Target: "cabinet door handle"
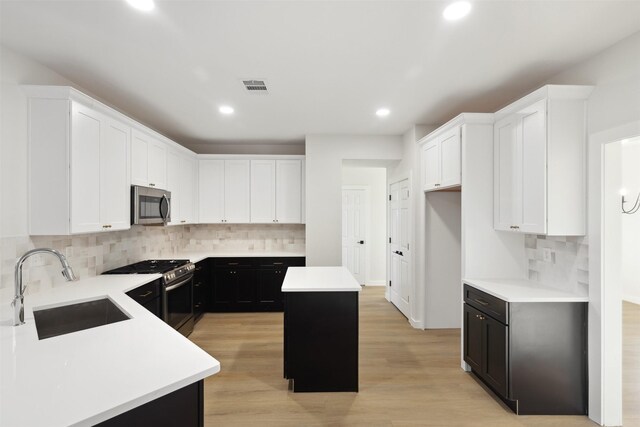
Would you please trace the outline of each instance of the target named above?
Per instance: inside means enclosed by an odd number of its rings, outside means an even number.
[[[151,187],[155,187],[155,183],[149,183],[150,188]]]
[[[474,301],[484,306],[488,306],[489,304],[489,303],[483,300],[478,299],[474,299]]]

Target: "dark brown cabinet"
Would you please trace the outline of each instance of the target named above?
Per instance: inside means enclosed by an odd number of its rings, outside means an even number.
[[[528,415],[582,415],[587,413],[587,363],[586,340],[587,304],[583,302],[507,302],[465,284],[464,289],[463,330],[463,350],[464,360],[471,368],[472,372],[500,397],[510,408],[519,414]]]
[[[158,317],[162,319],[161,292],[161,280],[156,280],[127,292],[127,295]]]
[[[196,263],[194,273],[193,298],[193,303],[194,321],[196,322],[200,320],[203,315],[208,309],[209,298],[208,297],[210,290],[210,277],[209,260],[205,259]]]
[[[305,257],[279,257],[275,258],[267,257],[245,258],[211,258],[211,283],[210,296],[207,310],[211,312],[243,312],[282,311],[284,307],[284,301],[281,288],[288,266],[305,266]]]

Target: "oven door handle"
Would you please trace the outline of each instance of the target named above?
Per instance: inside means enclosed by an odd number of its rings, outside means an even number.
[[[190,282],[193,278],[193,276],[190,276],[190,277],[176,284],[174,284],[165,288],[165,291],[171,291],[183,286]]]

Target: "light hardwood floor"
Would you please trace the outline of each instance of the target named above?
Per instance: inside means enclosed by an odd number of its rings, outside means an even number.
[[[384,298],[384,287],[366,287],[360,295],[360,393],[293,393],[287,390],[287,383],[282,376],[282,332],[283,313],[206,314],[189,338],[219,360],[222,368],[219,374],[208,378],[205,383],[205,426],[397,426],[411,425],[432,426],[596,426],[587,417],[575,416],[516,416],[490,394],[469,374],[463,372],[459,367],[460,330],[436,330],[422,331],[411,328],[404,317]],[[634,359],[625,359],[625,363],[635,366],[634,378],[638,378],[638,341],[636,341]],[[631,403],[633,395],[629,388],[626,392],[625,410]],[[638,401],[638,384],[636,380],[634,402]],[[635,335],[638,340],[638,323],[640,319],[636,317]],[[626,345],[633,347],[633,343],[627,339]]]
[[[626,427],[640,426],[640,305],[633,304],[628,302],[623,302],[623,425]]]

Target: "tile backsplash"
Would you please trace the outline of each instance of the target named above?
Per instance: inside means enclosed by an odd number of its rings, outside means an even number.
[[[155,227],[133,226],[130,230],[72,236],[33,236],[0,238],[0,291],[14,286],[14,266],[18,258],[28,250],[38,247],[49,247],[60,251],[66,256],[78,277],[83,278],[98,275],[107,270],[142,260],[170,256],[185,251],[215,251],[220,250],[243,251],[261,251],[265,250],[282,251],[305,251],[305,226],[300,224],[234,225],[212,224],[214,225],[192,225],[165,227]],[[37,255],[28,259],[23,266],[23,276],[28,286],[28,294],[64,283],[58,259],[49,255]]]
[[[528,276],[530,280],[541,282],[560,289],[570,290],[586,294],[588,290],[589,277],[588,262],[588,240],[586,236],[575,237],[571,236],[559,236],[525,235],[525,241],[526,255],[528,259]],[[544,248],[551,250],[551,261],[544,261]]]

